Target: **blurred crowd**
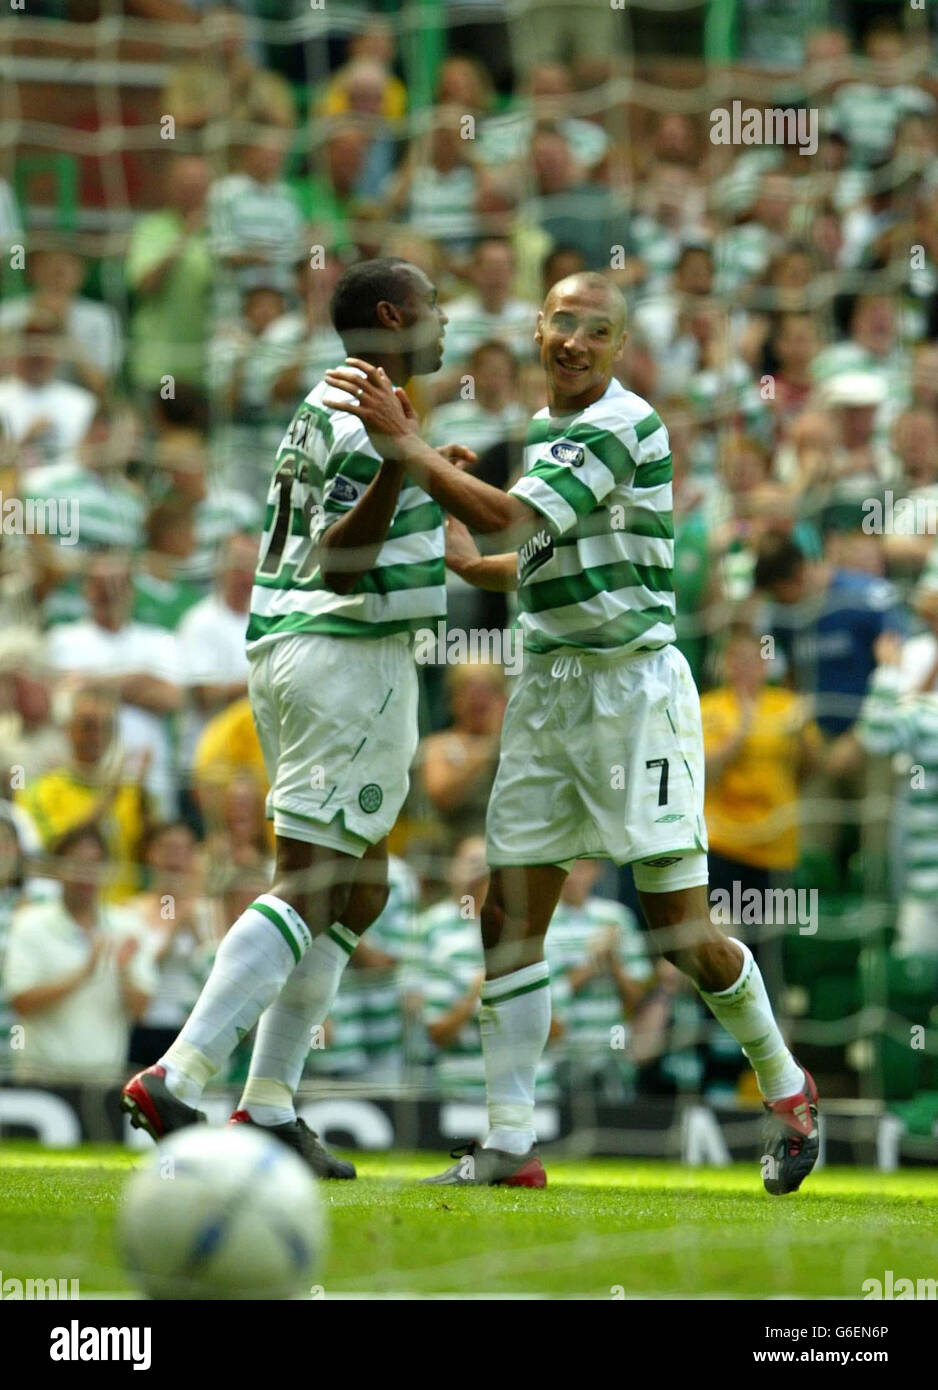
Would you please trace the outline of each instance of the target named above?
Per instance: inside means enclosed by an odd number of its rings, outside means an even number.
[[[265,774],[247,700],[244,633],[271,458],[300,398],[344,355],[327,310],[340,271],[358,258],[395,253],[418,263],[439,287],[448,320],[443,370],[411,388],[430,440],[470,445],[481,477],[505,487],[518,475],[527,421],[547,400],[532,338],[538,306],[551,284],[581,267],[608,272],[629,300],[629,336],[615,373],[659,411],[672,440],[678,638],[703,695],[712,886],[758,889],[805,883],[894,901],[893,956],[938,958],[938,64],[925,31],[906,32],[903,12],[801,33],[797,68],[763,86],[819,114],[818,147],[712,145],[709,117],[623,99],[617,35],[543,48],[531,61],[503,62],[501,21],[450,28],[428,105],[412,105],[393,25],[376,16],[341,43],[320,82],[301,81],[283,45],[263,45],[239,9],[215,8],[212,50],[174,65],[160,101],[175,123],[172,150],[157,159],[158,197],[134,211],[117,282],[69,236],[36,232],[9,184],[0,182],[0,244],[26,247],[21,266],[4,271],[0,326],[0,958],[5,1065],[44,1075],[149,1064],[187,1016],[224,930],[269,880],[272,840],[264,818]],[[423,737],[409,802],[394,834],[392,900],[355,955],[332,1018],[311,1044],[309,1074],[431,1084],[448,1097],[480,1092],[478,909],[486,877],[481,836],[509,678],[492,662],[421,668]],[[549,936],[555,1021],[541,1093],[588,1084],[604,1097],[738,1086],[742,1056],[725,1052],[676,975],[647,954],[628,873],[582,863],[571,874]],[[510,597],[476,592],[450,577],[450,624],[496,630],[512,622]],[[754,925],[748,935],[778,989],[786,984],[777,936]],[[182,0],[164,0],[144,15],[184,23],[197,16]],[[11,502],[46,518],[45,533],[19,523]]]

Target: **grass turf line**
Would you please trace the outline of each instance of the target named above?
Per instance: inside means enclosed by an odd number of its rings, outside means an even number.
[[[793,1197],[772,1200],[762,1192],[757,1164],[697,1170],[670,1163],[604,1159],[550,1162],[547,1190],[419,1188],[414,1180],[440,1169],[441,1159],[425,1155],[355,1155],[361,1177],[356,1182],[324,1184],[330,1222],[330,1253],[319,1280],[327,1296],[349,1294],[491,1294],[609,1298],[615,1290],[635,1297],[862,1297],[862,1282],[892,1269],[897,1277],[934,1278],[938,1275],[938,1174],[921,1168],[886,1174],[852,1168],[821,1170]],[[9,1141],[0,1147],[0,1270],[5,1278],[79,1278],[83,1295],[130,1288],[114,1249],[113,1232],[120,1189],[138,1157],[120,1148],[93,1146],[58,1153]]]

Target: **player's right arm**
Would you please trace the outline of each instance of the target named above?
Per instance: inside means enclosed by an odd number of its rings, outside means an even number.
[[[383,371],[360,359],[348,358],[349,366],[326,371],[324,378],[329,386],[346,393],[345,400],[327,399],[325,405],[352,415],[363,423],[374,445],[385,455],[400,459],[411,479],[446,511],[481,533],[504,533],[519,546],[544,527],[544,518],[522,499],[479,480],[452,464],[418,436],[416,415],[404,392],[396,390]]]
[[[470,584],[490,591],[507,592],[517,589],[518,579],[517,552],[513,551],[498,555],[484,556],[480,553],[468,528],[464,523],[453,517],[448,517],[445,526],[446,545],[445,560],[449,569]]]

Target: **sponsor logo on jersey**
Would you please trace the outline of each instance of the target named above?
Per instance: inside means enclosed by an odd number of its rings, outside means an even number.
[[[358,800],[362,811],[368,814],[377,812],[383,801],[383,792],[377,784],[368,784],[360,789]]]
[[[568,441],[560,440],[553,444],[550,451],[552,457],[559,462],[577,468],[585,462],[585,451],[583,447]]]
[[[532,573],[553,558],[554,548],[553,534],[545,527],[529,539],[520,549],[518,553],[518,566],[519,582],[525,583]]]
[[[655,823],[672,823],[684,819],[684,813],[671,813],[655,819]]]
[[[306,450],[308,438],[313,422],[313,417],[309,411],[301,411],[292,422],[284,437],[281,447],[291,446],[300,450]]]
[[[357,501],[361,491],[359,485],[338,474],[326,488],[326,495],[330,501],[341,503],[352,504]]]

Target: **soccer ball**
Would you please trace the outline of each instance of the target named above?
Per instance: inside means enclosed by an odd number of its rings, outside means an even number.
[[[125,1189],[118,1225],[120,1247],[128,1270],[147,1296],[162,1300],[284,1299],[307,1291],[324,1251],[325,1219],[317,1181],[298,1156],[262,1129],[241,1125],[219,1128],[196,1124],[167,1138],[132,1176]]]

